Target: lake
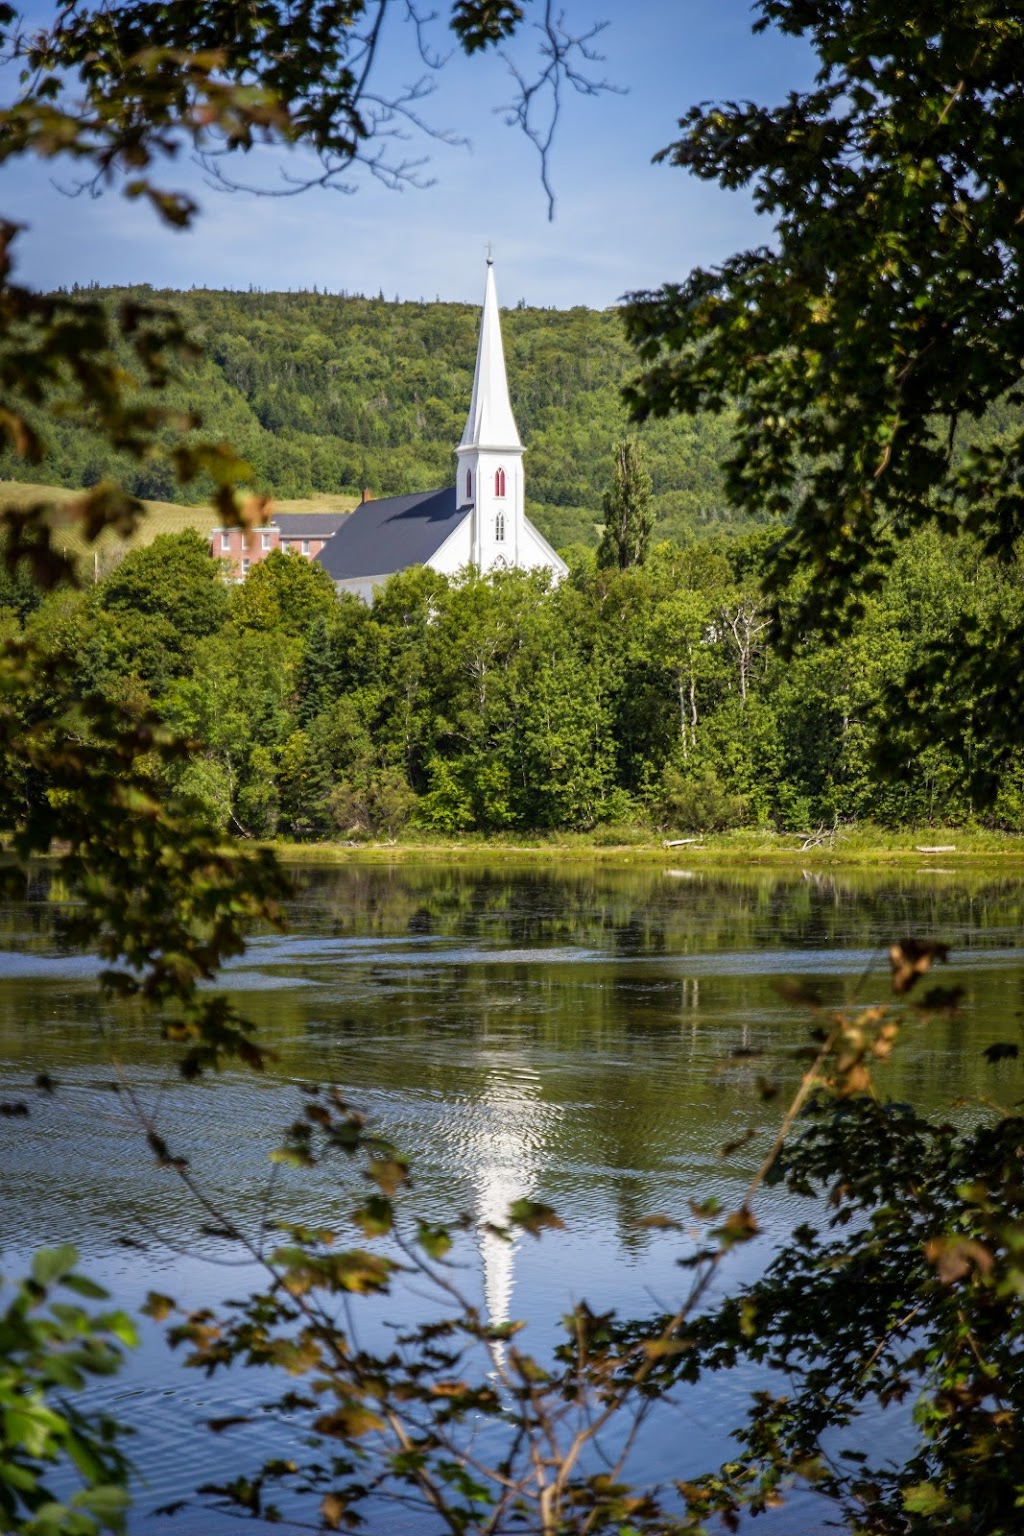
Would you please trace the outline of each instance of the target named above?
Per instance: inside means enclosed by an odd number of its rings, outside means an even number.
[[[882,1086],[929,1109],[992,1087],[1009,1068],[984,1065],[983,1046],[1014,1031],[1024,1000],[1024,880],[995,866],[951,869],[927,860],[897,871],[717,870],[632,863],[502,866],[398,863],[297,869],[288,934],[259,933],[223,981],[278,1056],[264,1077],[235,1072],[183,1086],[151,1017],[97,998],[94,959],[62,951],[57,926],[65,894],[49,870],[36,871],[26,901],[0,907],[0,1069],[3,1099],[27,1102],[29,1119],[2,1119],[0,1242],[11,1274],[35,1245],[74,1241],[84,1268],[130,1307],[155,1288],[191,1305],[239,1293],[252,1278],[171,1173],[154,1167],[137,1119],[110,1084],[126,1080],[174,1150],[186,1156],[208,1195],[249,1232],[276,1210],[338,1222],[354,1198],[330,1178],[269,1173],[268,1155],[297,1109],[301,1083],[336,1081],[413,1160],[418,1207],[433,1218],[459,1211],[499,1221],[512,1200],[529,1194],[552,1204],[566,1224],[538,1241],[469,1243],[464,1278],[494,1319],[527,1318],[535,1351],[552,1338],[551,1323],[575,1300],[640,1316],[680,1295],[680,1237],[636,1225],[654,1212],[685,1217],[689,1198],[736,1199],[767,1145],[786,1095],[764,1105],[754,1089],[761,1072],[793,1086],[800,1068],[784,1053],[805,1041],[808,1019],[776,989],[785,976],[814,980],[830,1002],[885,1000],[888,944],[909,934],[952,944],[948,979],[967,988],[963,1017],[909,1026]],[[245,1373],[209,1380],[183,1370],[150,1325],[141,1348],[96,1399],[139,1430],[133,1453],[146,1476],[130,1526],[135,1533],[221,1533],[238,1522],[194,1508],[171,1518],[151,1512],[208,1478],[258,1464],[280,1432],[265,1425],[216,1440],[201,1428],[207,1418],[246,1411],[260,1382]],[[724,1456],[750,1382],[731,1380],[687,1397],[644,1438],[636,1475],[689,1476]],[[805,1206],[774,1191],[758,1207],[765,1233],[724,1266],[724,1286],[752,1273]],[[782,1536],[822,1529],[820,1513],[800,1501],[768,1518],[762,1529]],[[724,1160],[718,1149],[750,1128],[758,1134],[740,1155]],[[52,1099],[31,1089],[41,1070],[60,1082]]]

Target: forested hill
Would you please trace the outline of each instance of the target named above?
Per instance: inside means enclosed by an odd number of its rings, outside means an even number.
[[[288,498],[369,486],[378,496],[450,484],[471,391],[480,312],[476,304],[398,302],[313,292],[285,293],[90,289],[89,296],[157,298],[179,309],[205,358],[185,375],[174,397],[202,414],[206,432],[229,439],[255,470],[258,488]],[[554,544],[595,543],[603,493],[611,478],[613,444],[628,429],[619,389],[636,366],[616,311],[550,310],[518,306],[502,314],[511,396],[520,431],[527,448],[527,498],[530,515]],[[727,424],[722,418],[654,423],[644,429],[659,513],[656,537],[675,538],[730,518],[720,487],[719,466],[727,450]],[[54,451],[42,477],[69,487],[88,485],[113,472],[138,495],[157,500],[197,500],[195,488],[176,489],[169,467],[121,462],[79,429],[47,425]],[[0,456],[0,477],[24,473],[9,457]]]

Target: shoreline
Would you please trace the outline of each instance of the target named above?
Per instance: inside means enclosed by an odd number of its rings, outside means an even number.
[[[1024,877],[1024,834],[974,831],[964,833],[928,831],[873,837],[867,830],[805,849],[793,834],[727,832],[673,847],[660,840],[588,841],[588,833],[523,841],[473,836],[428,841],[410,840],[296,842],[285,839],[239,839],[224,846],[224,852],[271,851],[283,865],[318,867],[398,863],[469,864],[647,865],[671,871],[685,865],[697,870],[769,868],[796,873],[846,868],[901,868],[946,875],[970,867],[1005,868]],[[59,858],[66,850],[57,844],[46,854],[34,854],[31,863]],[[0,854],[14,858],[8,842],[0,839]]]
[[[950,872],[949,866],[962,867],[972,864],[1019,867],[1024,874],[1024,836],[1006,833],[937,834],[930,828],[928,834],[908,834],[890,843],[853,835],[829,845],[804,848],[791,836],[761,833],[744,837],[736,834],[713,835],[699,843],[667,848],[661,840],[606,843],[590,842],[582,838],[511,842],[498,839],[458,839],[438,841],[389,841],[300,843],[281,839],[261,841],[258,846],[272,850],[283,864],[316,866],[400,863],[472,863],[646,864],[670,868],[682,864],[702,868],[768,867],[798,871],[808,868],[915,866],[923,871]]]

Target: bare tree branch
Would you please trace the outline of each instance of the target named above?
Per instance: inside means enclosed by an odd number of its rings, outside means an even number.
[[[546,61],[538,76],[529,80],[507,53],[503,55],[517,86],[517,96],[510,104],[496,109],[504,114],[507,125],[519,127],[539,154],[541,182],[548,202],[548,220],[554,220],[556,200],[550,173],[550,157],[561,112],[563,87],[567,84],[580,95],[591,96],[611,92],[624,95],[624,90],[605,78],[593,78],[586,70],[586,66],[604,62],[604,56],[593,47],[593,41],[608,25],[600,21],[583,33],[573,34],[566,28],[564,11],[555,14],[552,0],[545,0],[544,19],[535,25],[542,35],[540,55]]]

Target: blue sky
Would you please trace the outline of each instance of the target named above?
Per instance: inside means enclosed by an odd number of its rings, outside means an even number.
[[[609,22],[598,43],[606,59],[598,68],[625,93],[567,98],[551,162],[558,208],[549,223],[534,150],[495,110],[510,97],[511,79],[501,58],[451,56],[422,112],[431,122],[469,140],[470,148],[427,142],[407,149],[429,154],[432,187],[395,192],[364,176],[353,195],[318,189],[287,199],[228,194],[207,187],[197,169],[181,160],[166,169],[164,183],[193,190],[204,210],[190,232],[169,232],[148,211],[109,192],[98,199],[64,197],[52,183],[71,181],[71,172],[51,163],[29,162],[5,169],[0,178],[0,209],[29,228],[20,239],[18,277],[36,287],[90,283],[148,282],[159,287],[322,288],[408,298],[480,300],[485,242],[493,241],[502,304],[607,307],[628,290],[657,285],[771,236],[743,193],[726,193],[667,166],[651,166],[651,156],[674,137],[679,115],[695,101],[746,97],[770,102],[810,83],[813,59],[801,42],[771,34],[752,37],[749,0],[565,0],[566,15],[578,31],[597,19]],[[386,61],[393,81],[411,81],[418,67],[409,38],[395,19]],[[515,47],[526,69],[532,40],[526,28]],[[273,183],[279,166],[266,162],[261,172]]]

